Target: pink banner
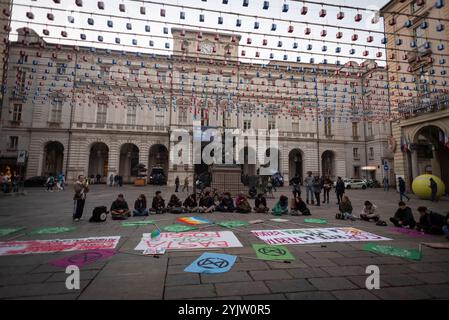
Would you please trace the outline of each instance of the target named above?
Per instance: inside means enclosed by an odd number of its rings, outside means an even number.
[[[394,232],[408,235],[412,237],[429,237],[429,235],[428,235],[423,232],[412,229],[403,228],[397,227],[392,227],[388,229]]]
[[[116,254],[116,250],[93,250],[78,254],[53,261],[48,264],[58,267],[65,268],[70,265],[75,265],[80,268],[86,265],[96,262],[100,260],[106,259]]]
[[[72,251],[100,250],[105,249],[114,249],[120,240],[120,236],[113,236],[111,237],[98,237],[74,239],[37,240],[23,241],[14,241],[0,242],[0,256],[29,254],[36,253],[48,253]]]

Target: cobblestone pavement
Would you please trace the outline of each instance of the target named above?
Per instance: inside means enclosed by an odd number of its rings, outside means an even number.
[[[1,241],[16,240],[77,238],[93,236],[122,236],[117,249],[121,252],[110,258],[81,268],[81,290],[67,290],[65,284],[66,277],[65,270],[51,266],[47,263],[57,258],[71,256],[73,252],[0,257],[0,299],[234,299],[445,299],[449,298],[449,250],[424,247],[422,261],[415,261],[363,251],[364,242],[329,243],[325,246],[288,246],[296,260],[290,264],[262,261],[239,257],[230,272],[218,275],[211,275],[186,273],[182,270],[202,252],[169,252],[159,258],[132,254],[143,233],[152,229],[148,226],[122,227],[120,221],[109,220],[105,223],[93,224],[87,222],[94,206],[109,205],[118,192],[123,192],[131,207],[138,194],[145,193],[150,199],[157,188],[152,186],[141,187],[125,186],[121,188],[93,185],[89,193],[84,214],[85,220],[74,224],[71,219],[72,201],[72,189],[62,192],[49,193],[39,188],[27,189],[27,196],[0,197],[0,228],[27,227],[25,231],[0,238]],[[387,243],[395,246],[418,249],[419,242],[448,242],[443,236],[431,236],[423,238],[394,233],[387,228],[361,221],[349,222],[334,219],[337,211],[335,194],[331,194],[331,204],[310,207],[314,218],[326,218],[329,223],[323,227],[342,226],[353,226],[359,229],[395,239]],[[381,189],[348,190],[356,214],[360,211],[364,200],[371,200],[378,206],[383,219],[387,220],[394,213],[399,197],[395,191],[385,192]],[[260,229],[318,227],[304,223],[304,217],[287,216],[289,220],[302,226],[272,222],[245,227],[242,232],[234,232],[244,247],[218,250],[230,254],[256,257],[250,244],[262,242],[250,234],[249,230]],[[369,264],[380,266],[380,290],[365,290],[366,268]],[[417,217],[416,207],[426,205],[440,213],[449,212],[449,202],[447,198],[437,203],[420,200],[413,196],[409,204]],[[76,231],[55,235],[28,235],[25,233],[37,227],[69,226],[76,225]],[[263,214],[214,214],[205,215],[212,220],[234,219],[247,220],[273,218]],[[162,220],[157,225],[162,226],[174,223],[177,216],[172,214],[144,218]],[[162,187],[164,198],[168,199],[174,188]],[[277,192],[276,197],[283,193],[290,195],[289,189],[285,187]],[[207,230],[221,230],[221,227],[211,227]],[[130,218],[137,221],[143,218]]]

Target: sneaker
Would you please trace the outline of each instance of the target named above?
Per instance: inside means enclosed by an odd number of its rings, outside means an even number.
[[[81,221],[79,220],[81,219],[76,218],[72,221],[77,222]]]

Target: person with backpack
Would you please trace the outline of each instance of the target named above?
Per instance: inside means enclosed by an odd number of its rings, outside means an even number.
[[[117,198],[112,204],[110,210],[111,214],[111,218],[114,220],[124,220],[131,216],[129,208],[127,203],[124,198],[124,194],[119,194]]]
[[[234,202],[229,192],[224,192],[221,200],[217,206],[216,206],[215,210],[219,212],[234,212],[236,208],[235,207]]]
[[[291,208],[291,215],[294,216],[299,216],[299,212],[300,213],[305,216],[307,216],[311,215],[310,210],[308,209],[306,204],[298,194],[297,196],[296,196],[292,199]]]
[[[152,201],[152,208],[150,209],[150,213],[158,214],[162,214],[166,212],[165,204],[165,200],[163,199],[161,195],[161,191],[156,191]]]
[[[401,203],[403,201],[403,197],[407,198],[407,201],[410,201],[410,197],[409,197],[405,194],[406,190],[405,180],[401,177],[398,178],[399,186],[400,199]]]
[[[47,193],[48,191],[53,192],[53,188],[55,184],[55,179],[53,175],[51,173],[48,178],[46,183],[47,187]]]
[[[353,216],[352,211],[353,213],[353,208],[350,200],[348,196],[343,196],[343,197],[339,205],[339,212],[336,216],[337,219],[348,220],[354,221],[357,219]]]
[[[133,216],[147,216],[149,215],[149,211],[147,208],[147,203],[146,196],[143,194],[141,194],[136,200],[134,204]]]
[[[267,205],[266,199],[262,193],[259,193],[256,198],[255,200],[255,204],[254,211],[257,213],[266,213],[270,210],[269,209]]]
[[[361,212],[360,217],[362,220],[367,221],[374,220],[372,221],[377,222],[381,219],[377,210],[377,206],[372,203],[369,201],[365,201],[364,203],[364,207],[363,207]]]
[[[395,213],[394,217],[391,217],[390,220],[396,227],[404,227],[412,229],[414,229],[416,225],[416,222],[413,215],[411,208],[410,208],[402,201],[401,200],[398,204],[399,207]]]
[[[427,207],[421,206],[417,209],[420,215],[419,223],[418,221],[416,228],[420,231],[424,232],[428,234],[439,235],[444,234],[443,228],[446,222],[446,218],[442,215],[427,209]]]
[[[337,198],[337,205],[339,205],[341,203],[343,196],[345,192],[345,186],[344,182],[341,177],[338,177],[337,180],[335,190]]]
[[[167,211],[170,213],[179,214],[183,212],[182,202],[181,201],[176,195],[177,194],[172,194],[172,195],[167,205]]]
[[[87,181],[83,175],[79,175],[77,180],[74,185],[74,191],[75,193],[73,198],[74,202],[74,206],[73,219],[75,222],[79,222],[82,217],[86,198],[86,196],[89,191],[88,185]]]
[[[275,205],[272,210],[272,214],[278,216],[285,214],[288,214],[289,210],[289,206],[288,199],[289,198],[284,195],[281,195],[278,202]]]

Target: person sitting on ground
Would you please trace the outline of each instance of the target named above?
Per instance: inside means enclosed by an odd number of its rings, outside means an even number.
[[[129,208],[127,203],[124,198],[123,194],[119,194],[117,198],[112,204],[110,210],[112,219],[115,220],[124,220],[131,216]]]
[[[240,192],[236,199],[236,212],[241,213],[250,213],[251,211],[251,206],[248,201],[247,197],[245,196],[243,192]]]
[[[268,209],[267,204],[266,199],[262,193],[259,193],[256,198],[255,200],[255,204],[254,211],[257,213],[266,213],[269,211],[269,207]]]
[[[211,195],[210,192],[210,190],[208,190],[204,192],[199,201],[199,205],[198,210],[200,213],[210,213],[214,211],[215,210],[215,206],[214,199]]]
[[[165,201],[162,197],[161,195],[161,191],[156,191],[155,196],[154,198],[153,196],[152,207],[149,213],[161,214],[165,213],[166,209],[165,208]]]
[[[415,228],[416,224],[411,208],[410,208],[402,201],[398,202],[399,207],[395,213],[394,217],[391,217],[390,220],[396,227],[404,227],[412,229]]]
[[[292,199],[291,208],[291,215],[294,216],[298,216],[300,212],[303,216],[307,216],[311,215],[310,211],[307,207],[306,203],[304,202],[300,196],[301,195],[297,195]]]
[[[448,213],[445,218],[445,224],[442,229],[443,229],[443,231],[447,239],[449,240],[449,213]]]
[[[182,203],[180,199],[174,194],[173,194],[170,199],[169,203],[167,205],[167,211],[171,213],[178,214],[182,213],[183,211]]]
[[[353,215],[352,213],[353,209],[351,202],[348,196],[343,196],[341,201],[339,205],[339,209],[340,213],[336,215],[337,220],[338,219],[355,221],[356,219]]]
[[[147,208],[147,203],[146,198],[144,194],[141,194],[135,202],[134,206],[133,215],[134,216],[148,216],[149,214],[149,212]]]
[[[197,210],[198,206],[198,204],[196,200],[196,194],[190,194],[185,200],[183,204],[184,210],[186,210],[188,212],[193,212]]]
[[[221,200],[216,208],[216,211],[223,212],[233,212],[235,211],[235,207],[234,202],[229,192],[225,192]]]
[[[419,206],[417,210],[419,211],[420,217],[419,221],[416,227],[419,231],[422,231],[428,234],[440,235],[444,233],[443,228],[445,224],[446,220],[444,216],[435,212],[428,210],[428,208],[423,206]]]
[[[277,202],[272,210],[273,215],[275,215],[279,216],[284,214],[288,214],[288,205],[289,207],[288,201],[288,197],[284,196],[286,195],[281,195],[278,202]]]
[[[365,201],[364,206],[361,212],[360,217],[363,220],[368,221],[372,220],[375,222],[379,221],[380,217],[378,212],[377,211],[377,206],[372,203],[369,201]]]

